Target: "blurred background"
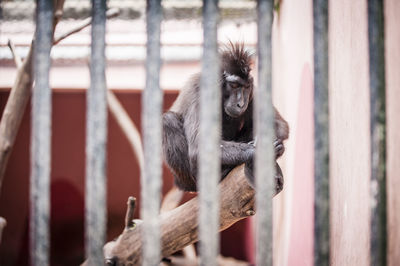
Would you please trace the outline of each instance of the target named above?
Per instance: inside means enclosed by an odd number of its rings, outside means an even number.
[[[367,0],[350,1],[340,0],[329,3],[330,112],[331,234],[331,265],[369,265],[370,213],[369,197],[370,181],[370,147]],[[313,34],[312,1],[280,0],[275,2],[273,33],[273,92],[274,104],[288,122],[291,130],[285,154],[279,161],[285,178],[284,190],[274,198],[274,265],[313,265]],[[50,84],[53,90],[51,200],[51,265],[76,265],[84,260],[84,203],[86,90],[89,85],[90,26],[64,40],[52,48],[52,66],[50,74]],[[108,7],[120,8],[121,15],[107,21],[106,49],[107,63],[107,87],[114,91],[136,125],[140,128],[141,93],[145,82],[146,37],[145,32],[145,1],[108,0]],[[164,110],[168,109],[187,80],[200,70],[200,60],[202,53],[201,1],[163,0],[163,5],[161,86],[164,91]],[[400,1],[385,0],[385,33],[387,93],[388,227],[388,265],[399,265],[400,259],[400,156],[400,123],[398,118],[400,94],[400,34],[398,30],[400,9]],[[0,265],[29,265],[29,190],[30,108],[27,108],[6,172],[0,198],[0,215],[6,218],[8,223],[0,247]],[[108,241],[118,236],[123,229],[127,198],[134,195],[140,201],[139,167],[126,139],[113,117],[109,114],[107,171],[108,179]],[[4,108],[11,87],[15,79],[16,69],[7,43],[10,38],[15,44],[18,55],[26,56],[34,31],[35,1],[1,0],[0,45],[0,111]],[[218,34],[221,45],[231,40],[243,42],[253,52],[257,43],[256,2],[244,0],[220,0],[221,21]],[[254,263],[253,218],[241,221],[222,233],[220,250],[223,255]],[[73,28],[90,15],[90,0],[65,0],[64,17],[57,27],[56,36]],[[173,180],[168,170],[164,167],[163,190],[164,194],[171,188]]]
[[[52,67],[50,73],[50,85],[53,91],[53,102],[51,196],[51,265],[78,265],[84,260],[84,201],[86,89],[90,86],[89,64],[91,35],[91,27],[86,28],[68,37],[52,48]],[[121,14],[107,21],[106,48],[107,65],[106,76],[108,88],[114,92],[140,130],[141,124],[141,93],[145,84],[145,70],[146,48],[145,1],[109,0],[107,8],[118,8]],[[163,1],[162,44],[162,55],[161,86],[164,91],[164,109],[167,110],[190,77],[199,72],[203,37],[201,15],[202,1]],[[29,265],[29,193],[30,157],[30,105],[26,111],[6,172],[0,198],[0,214],[8,221],[0,248],[0,265]],[[109,113],[107,170],[108,180],[108,241],[119,235],[123,229],[127,198],[134,195],[140,203],[139,167],[128,142],[113,117]],[[0,107],[2,111],[16,76],[16,66],[7,42],[10,38],[15,45],[17,53],[22,57],[26,57],[35,29],[35,1],[1,1],[2,15],[0,27]],[[247,48],[254,52],[256,43],[256,3],[252,1],[228,1],[220,2],[221,16],[219,39],[222,45],[230,40],[244,42]],[[221,245],[223,255],[250,262],[253,258],[251,223],[243,220],[222,234]],[[56,29],[55,37],[74,28],[91,14],[91,1],[65,0],[63,17]],[[164,194],[172,187],[173,179],[168,169],[164,167],[163,190]],[[139,206],[135,212],[135,218],[139,218]],[[186,195],[185,201],[193,196]]]

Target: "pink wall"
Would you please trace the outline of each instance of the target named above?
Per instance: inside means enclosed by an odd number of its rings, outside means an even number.
[[[281,160],[284,169],[285,185],[284,190],[274,200],[274,265],[283,265],[304,266],[311,265],[313,260],[313,178],[312,174],[313,168],[313,141],[312,137],[313,127],[313,82],[312,13],[312,1],[281,0],[280,12],[275,17],[273,29],[273,83],[274,103],[283,116],[288,120],[290,127],[290,135],[285,154]]]
[[[369,202],[370,156],[369,90],[367,16],[367,0],[348,1],[344,0],[329,1],[329,35],[330,123],[331,223],[331,265],[369,265],[370,208]],[[313,150],[312,134],[313,130],[312,113],[313,91],[312,84],[313,75],[312,20],[312,1],[283,0],[281,4],[279,14],[275,17],[273,37],[273,83],[275,104],[289,122],[291,129],[291,134],[283,160],[285,180],[285,189],[274,201],[274,265],[312,265],[313,253],[312,222],[313,208]],[[400,121],[400,35],[399,26],[400,2],[396,0],[385,0],[386,66],[387,90],[388,201],[389,243],[388,249],[389,265],[399,265],[400,261]]]
[[[399,117],[400,111],[400,32],[399,28],[400,22],[400,1],[396,0],[387,0],[384,2],[386,19],[385,24],[385,33],[386,73],[387,125],[387,172],[388,214],[388,233],[389,237],[388,254],[389,255],[388,262],[389,266],[396,266],[400,264],[400,173],[400,119]]]
[[[351,1],[341,0],[338,1],[330,1],[330,16],[329,20],[330,32],[329,52],[330,108],[330,162],[331,184],[330,188],[331,196],[330,200],[331,208],[331,265],[369,265],[369,207],[370,151],[369,95],[368,60],[367,11],[366,1],[362,0]]]

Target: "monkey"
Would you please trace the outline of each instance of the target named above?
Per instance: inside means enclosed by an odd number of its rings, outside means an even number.
[[[246,177],[254,189],[253,164],[253,159],[255,152],[255,145],[253,127],[253,78],[251,74],[251,66],[252,54],[244,48],[243,43],[231,43],[220,50],[221,65],[220,82],[220,87],[222,91],[222,127],[220,149],[221,147],[221,181],[234,168],[239,165],[245,163],[245,171]],[[162,116],[162,144],[164,160],[174,176],[176,186],[185,191],[197,191],[197,183],[196,179],[197,169],[199,114],[200,73],[198,73],[191,79],[181,91],[170,109]],[[274,107],[274,122],[276,138],[274,144],[276,160],[285,152],[283,141],[289,137],[289,128],[288,124]],[[276,184],[278,193],[282,188],[282,172],[276,163]]]

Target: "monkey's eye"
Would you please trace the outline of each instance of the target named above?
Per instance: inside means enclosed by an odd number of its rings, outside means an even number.
[[[230,87],[234,89],[238,88],[239,86],[239,84],[237,83],[230,83]]]

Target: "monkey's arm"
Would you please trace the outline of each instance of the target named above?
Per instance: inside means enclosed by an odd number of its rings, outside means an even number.
[[[197,111],[198,109],[197,104],[193,104],[188,108],[184,118],[184,130],[188,145],[188,156],[190,168],[190,171],[193,176],[197,176],[197,161],[198,151],[199,119],[199,115]]]
[[[275,129],[276,139],[282,141],[288,139],[289,135],[289,126],[286,120],[283,119],[283,118],[275,107],[274,106],[275,120]]]
[[[249,108],[249,112],[251,113],[248,117],[244,126],[240,133],[240,137],[235,141],[221,141],[221,163],[229,165],[238,165],[242,163],[246,162],[252,159],[254,155],[255,143],[253,136],[252,106],[250,103]],[[277,159],[284,153],[285,149],[283,141],[287,139],[289,134],[289,128],[288,124],[282,117],[276,108],[274,106],[274,114],[275,112],[274,122],[276,138],[274,142],[275,156]]]
[[[238,165],[243,163],[253,158],[255,150],[255,146],[251,144],[231,141],[223,141],[222,139],[221,144],[221,164],[226,165]]]
[[[239,165],[249,160],[253,157],[254,153],[254,145],[245,142],[227,141],[222,140],[220,144],[221,150],[221,164],[234,166]],[[198,145],[198,135],[199,121],[198,112],[196,112],[196,106],[191,106],[188,110],[186,114],[184,125],[186,137],[188,142],[188,156],[189,158],[191,171],[193,175],[197,175],[197,167]]]
[[[196,191],[196,180],[194,176],[191,171],[190,166],[188,154],[188,146],[185,134],[183,127],[182,117],[176,113],[171,111],[167,111],[163,116],[163,152],[165,161],[171,170],[175,178],[175,183],[180,189],[188,191]]]

